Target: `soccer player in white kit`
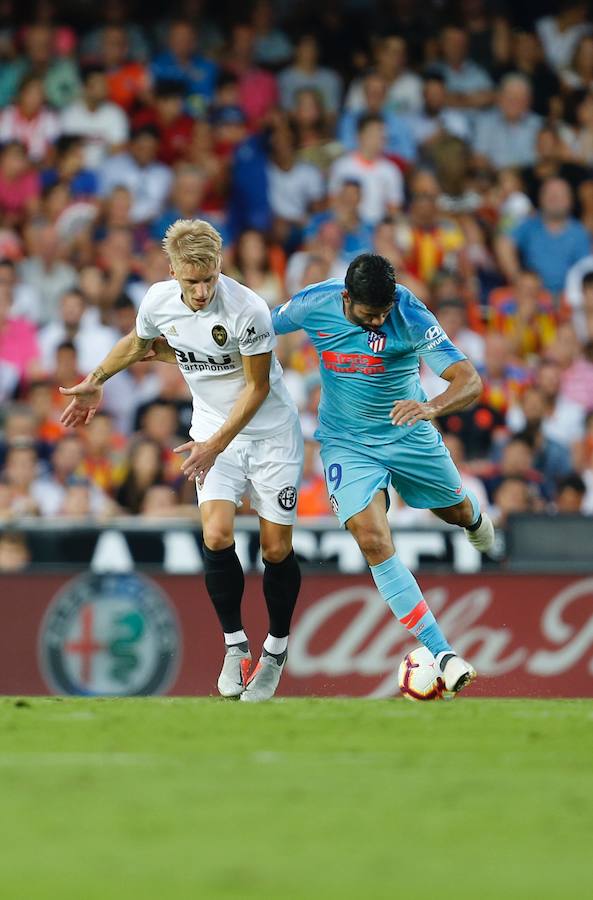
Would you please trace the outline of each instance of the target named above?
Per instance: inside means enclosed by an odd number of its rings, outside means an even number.
[[[115,345],[101,364],[78,385],[60,392],[73,398],[60,419],[67,427],[89,423],[101,401],[104,381],[141,359],[162,357],[152,347],[154,340],[164,336],[193,395],[193,412],[189,441],[174,450],[189,453],[181,468],[190,481],[195,479],[203,529],[203,550],[206,585],[223,630],[226,652],[217,687],[222,695],[248,701],[269,700],[276,691],[286,659],[290,623],[300,586],[300,571],[292,547],[292,527],[296,518],[296,504],[303,463],[303,444],[297,410],[283,382],[281,368],[273,352],[276,341],[268,307],[257,294],[221,273],[221,237],[210,224],[199,220],[179,220],[168,228],[163,244],[170,261],[172,279],[154,284],[141,301],[134,330]],[[234,545],[235,511],[246,491],[259,517],[261,550],[264,564],[263,589],[271,626],[260,659],[252,673],[248,640],[240,618],[244,576]]]

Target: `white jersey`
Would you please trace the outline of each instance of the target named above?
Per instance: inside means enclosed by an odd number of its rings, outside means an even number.
[[[206,440],[223,425],[246,382],[241,357],[272,352],[276,342],[269,310],[265,301],[251,290],[229,277],[220,274],[214,296],[206,308],[194,312],[184,304],[179,283],[175,279],[156,283],[148,290],[139,307],[136,323],[138,337],[150,339],[163,335],[176,354],[179,367],[192,393],[193,411],[190,435],[193,440]],[[269,394],[254,416],[234,440],[251,441],[268,437],[293,425],[298,416],[296,407],[282,380],[282,367],[272,353]]]

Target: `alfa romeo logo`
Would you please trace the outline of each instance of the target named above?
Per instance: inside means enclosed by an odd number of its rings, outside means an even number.
[[[119,696],[144,695],[164,692],[174,680],[181,659],[181,639],[175,613],[166,596],[157,585],[148,578],[132,573],[119,574],[86,574],[69,582],[54,598],[43,620],[39,637],[39,652],[41,668],[48,686],[59,694]]]
[[[227,342],[228,336],[226,329],[222,325],[218,324],[213,326],[212,331],[212,336],[216,344],[221,348]]]

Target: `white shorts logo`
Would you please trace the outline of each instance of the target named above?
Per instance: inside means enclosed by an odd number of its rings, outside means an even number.
[[[425,339],[429,341],[434,340],[442,334],[442,330],[439,325],[435,325],[428,328],[425,333]]]
[[[278,504],[285,510],[290,510],[295,507],[297,500],[297,491],[295,486],[286,486],[278,493]]]

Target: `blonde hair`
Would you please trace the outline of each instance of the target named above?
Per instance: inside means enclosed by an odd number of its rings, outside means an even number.
[[[216,229],[208,222],[197,219],[179,219],[167,228],[162,245],[174,269],[184,263],[189,263],[204,269],[208,269],[217,265],[221,257],[222,245],[222,238]]]

